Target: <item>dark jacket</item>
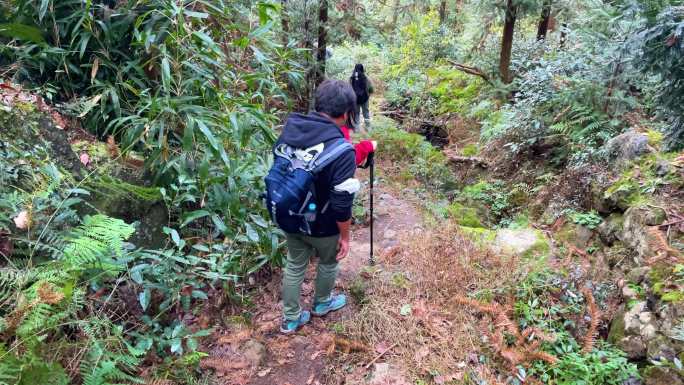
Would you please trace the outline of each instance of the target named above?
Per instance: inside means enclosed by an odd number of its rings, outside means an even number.
[[[350,83],[356,95],[357,99],[357,105],[362,105],[366,103],[369,99],[370,91],[369,81],[365,74],[364,66],[358,63],[355,67],[354,72],[350,78]]]
[[[333,187],[355,176],[355,151],[351,149],[337,158],[318,173],[315,182],[316,198],[318,209],[316,220],[312,226],[312,235],[316,237],[324,237],[340,234],[336,222],[343,222],[351,218],[354,195],[346,192],[336,192]],[[308,115],[293,113],[287,119],[283,131],[276,144],[284,143],[297,148],[307,148],[322,143],[326,145],[340,138],[344,138],[342,131],[335,123],[323,115],[312,113]],[[327,205],[325,212],[320,212]]]

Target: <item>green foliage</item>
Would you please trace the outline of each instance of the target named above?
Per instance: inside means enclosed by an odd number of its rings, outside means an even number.
[[[660,80],[657,86],[657,99],[659,103],[659,108],[664,114],[669,126],[666,132],[666,144],[669,149],[679,149],[684,147],[684,121],[682,117],[684,110],[682,106],[681,99],[684,94],[684,86],[681,81],[684,77],[684,56],[682,52],[684,48],[684,40],[682,36],[684,29],[684,6],[672,6],[666,8],[660,13],[655,21],[646,26],[633,37],[633,48],[639,49],[636,64],[642,68],[658,76]]]
[[[621,384],[630,377],[639,378],[636,365],[629,363],[623,353],[608,343],[596,342],[590,352],[584,353],[580,343],[583,339],[586,325],[576,324],[576,320],[581,320],[586,308],[586,301],[577,283],[559,271],[541,270],[531,274],[516,287],[515,313],[522,327],[536,327],[555,336],[555,341],[543,343],[544,350],[557,356],[560,360],[554,365],[537,361],[526,371],[526,375],[532,375],[543,383],[564,384],[585,384],[589,385],[610,384]],[[593,292],[599,307],[609,287],[604,285],[597,285]]]
[[[433,146],[418,134],[410,133],[398,128],[387,120],[375,119],[371,135],[382,144],[378,151],[378,156],[382,159],[406,165],[413,178],[417,179],[428,188],[438,192],[453,188],[455,182],[444,154]]]
[[[595,229],[603,222],[603,218],[595,211],[589,212],[574,212],[570,213],[570,218],[572,219],[573,223],[581,225],[586,227],[590,229]]]
[[[516,187],[510,189],[501,181],[495,181],[491,183],[486,181],[480,181],[478,183],[466,186],[462,190],[458,199],[465,201],[475,201],[485,205],[491,217],[489,221],[495,224],[509,225],[510,220],[509,218],[518,204],[516,201],[519,195],[525,193],[520,188]]]
[[[589,353],[569,352],[560,357],[559,361],[551,367],[541,369],[537,367],[533,368],[530,372],[536,373],[544,382],[549,381],[554,384],[563,385],[577,384],[596,385],[620,385],[630,378],[639,378],[637,367],[633,364],[629,363],[623,352],[605,343],[601,343]]]
[[[431,85],[427,91],[432,97],[436,98],[436,103],[435,114],[456,113],[463,115],[467,113],[480,95],[482,87],[482,80],[466,74],[447,65],[443,65],[437,67],[429,68],[426,72],[429,76]]]

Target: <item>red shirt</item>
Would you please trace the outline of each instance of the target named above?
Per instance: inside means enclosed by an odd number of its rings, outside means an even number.
[[[364,140],[354,145],[356,153],[356,162],[357,166],[363,164],[367,158],[370,153],[374,151],[372,142],[368,140]],[[341,129],[345,139],[351,143],[350,129],[346,125],[342,125]]]

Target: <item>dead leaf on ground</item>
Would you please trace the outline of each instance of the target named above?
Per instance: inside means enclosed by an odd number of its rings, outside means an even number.
[[[315,375],[316,374],[312,373],[311,374],[309,378],[306,383],[307,385],[311,385],[314,379]]]
[[[267,375],[271,372],[272,368],[266,368],[266,369],[259,371],[257,374],[258,377],[263,377]]]
[[[310,355],[310,360],[314,360],[320,356],[325,351],[319,350]]]
[[[252,337],[252,331],[249,329],[242,329],[237,331],[236,331],[229,334],[221,336],[218,340],[218,344],[225,344],[234,345],[239,344],[247,340]]]
[[[415,353],[414,358],[416,362],[420,362],[426,357],[430,354],[430,349],[428,346],[424,346]]]
[[[375,345],[375,351],[378,353],[382,353],[388,350],[391,345],[389,342],[385,341],[382,341]]]
[[[435,377],[434,379],[435,383],[441,385],[441,384],[445,384],[451,381],[459,381],[463,379],[463,373],[452,373],[454,374],[440,375]]]

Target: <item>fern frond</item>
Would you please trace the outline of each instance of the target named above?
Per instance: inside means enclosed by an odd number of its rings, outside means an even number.
[[[64,250],[64,262],[69,266],[78,270],[83,270],[89,268],[102,268],[106,270],[120,271],[124,266],[116,265],[110,255],[121,256],[123,247],[123,241],[132,235],[135,230],[132,226],[119,219],[113,218],[104,215],[86,216],[83,224],[74,230],[67,245]]]
[[[594,298],[593,294],[590,290],[586,288],[582,290],[587,303],[587,311],[591,319],[587,332],[584,338],[582,352],[584,353],[588,353],[592,351],[598,334],[598,329],[600,321],[600,312]]]

